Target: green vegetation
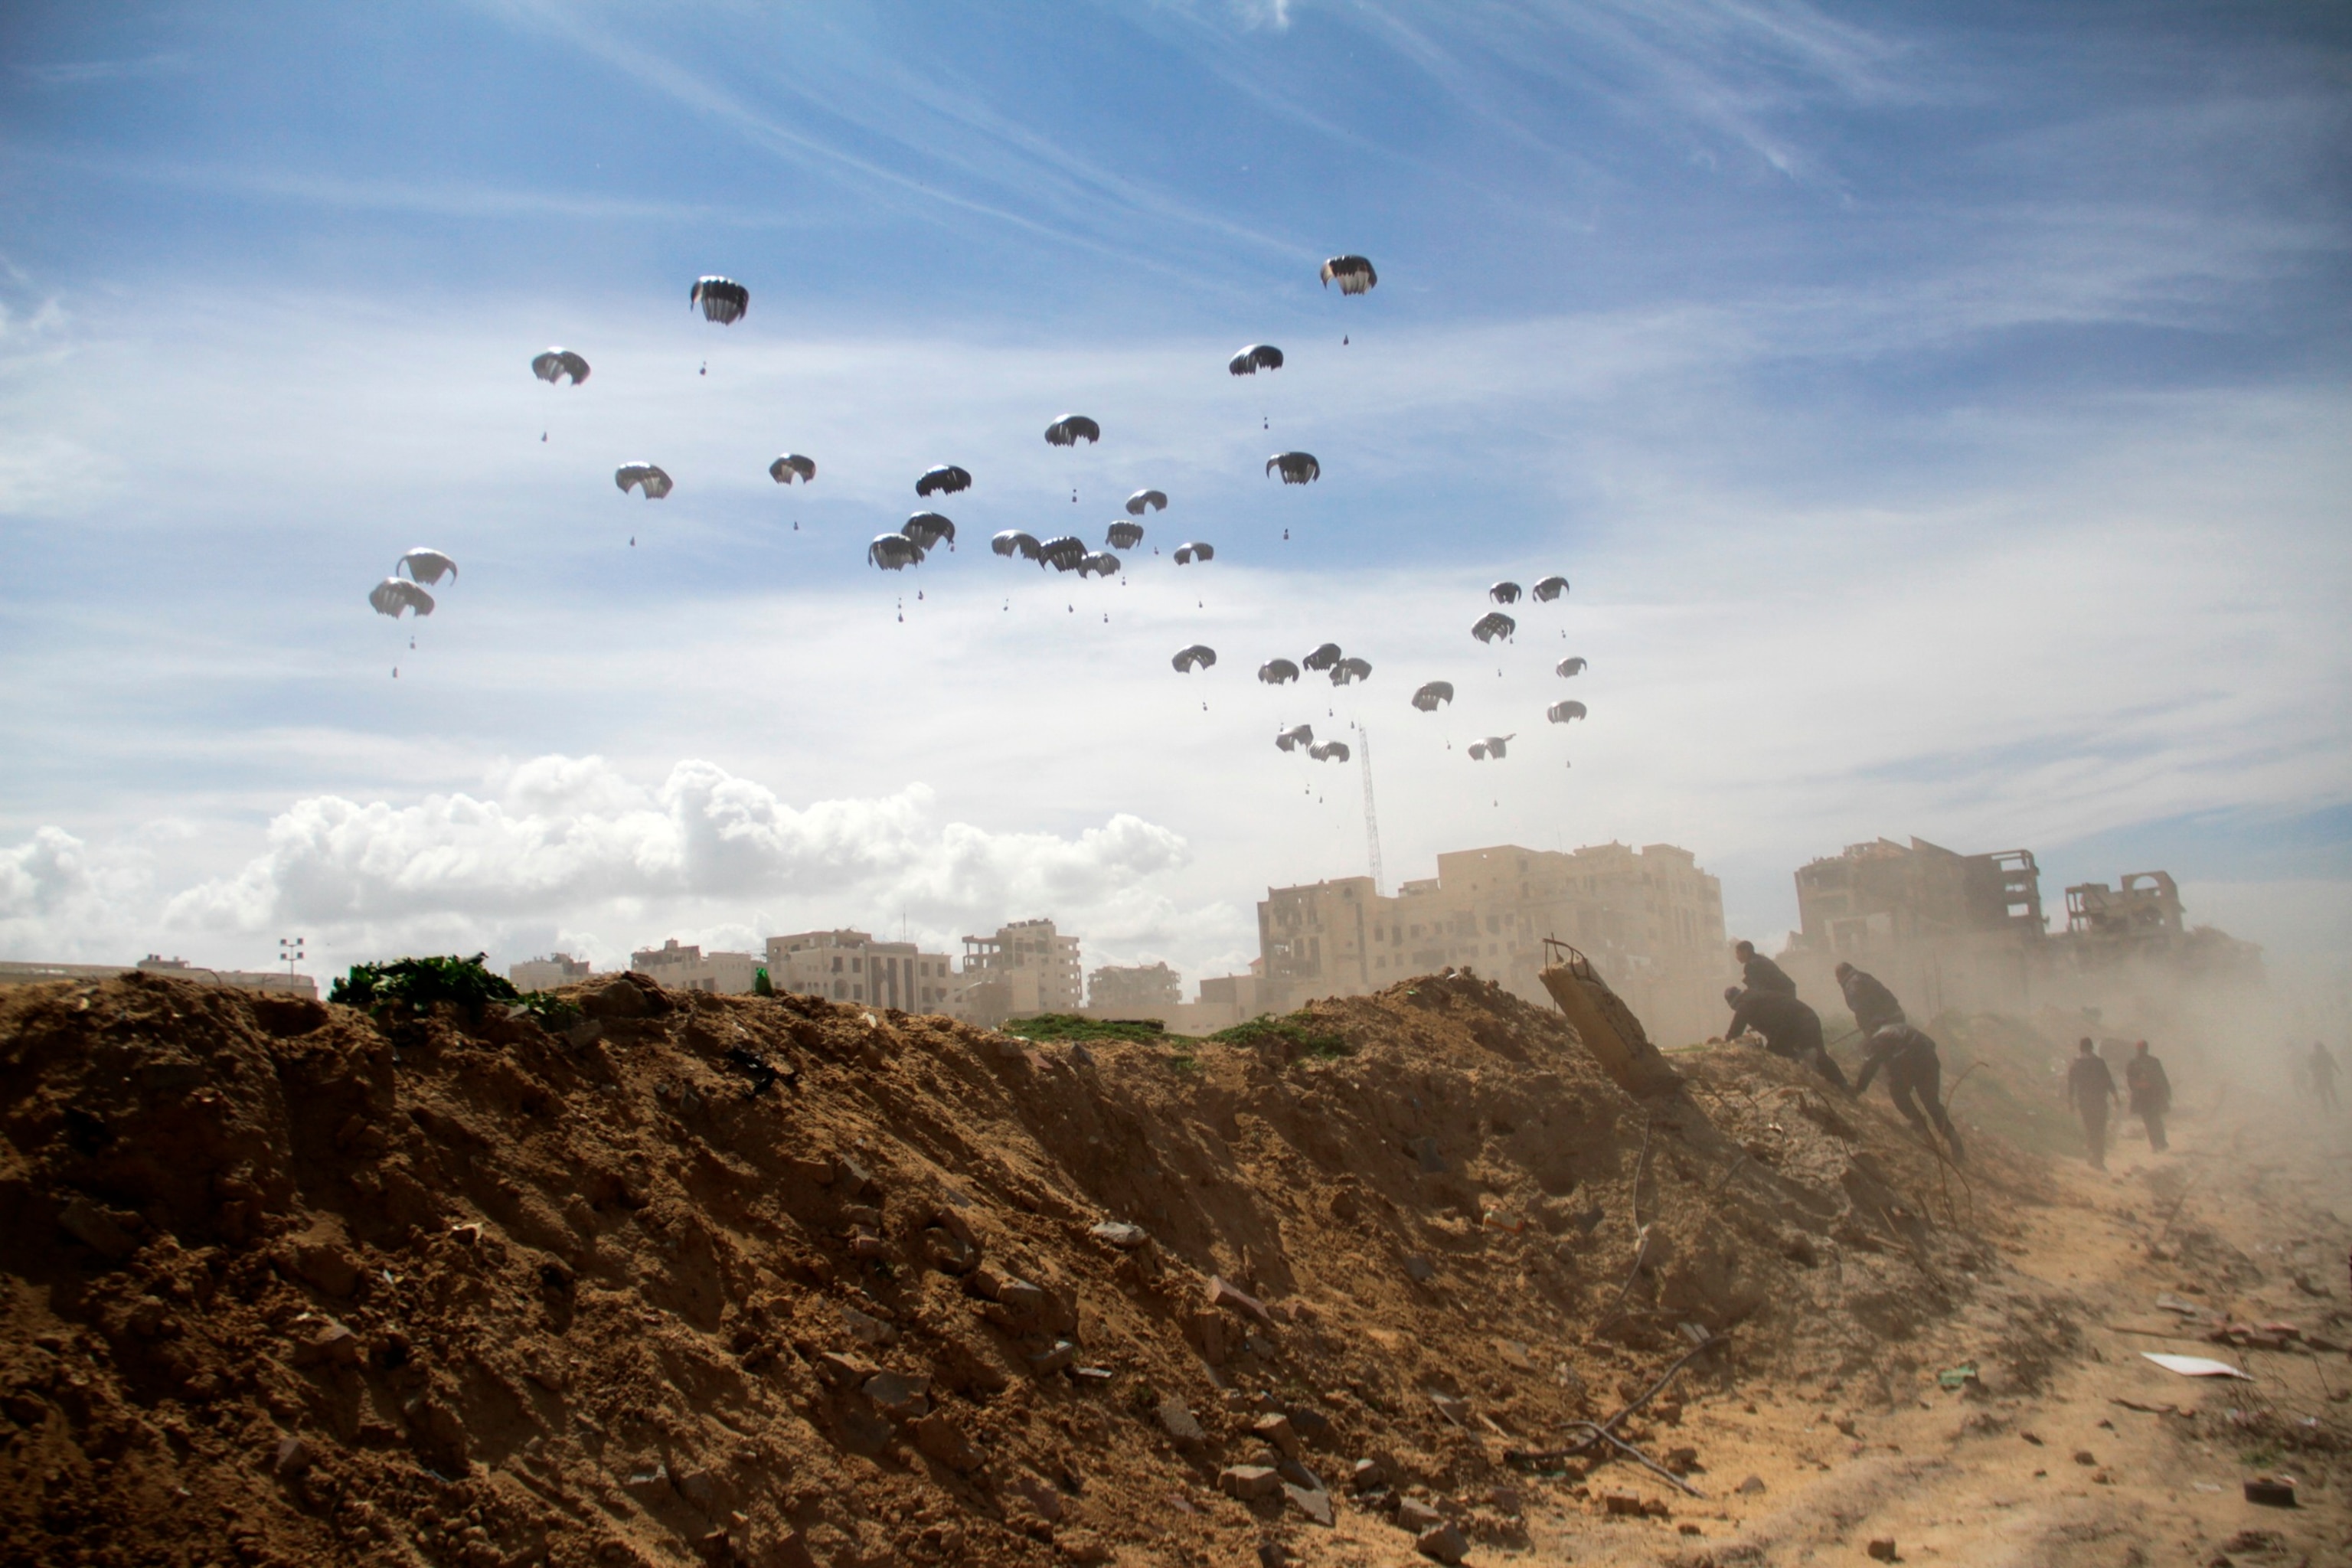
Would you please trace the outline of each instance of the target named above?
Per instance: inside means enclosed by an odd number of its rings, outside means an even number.
[[[548,993],[520,994],[508,980],[486,969],[483,952],[469,958],[451,956],[409,957],[377,964],[355,964],[331,986],[330,1002],[376,1011],[399,1004],[424,1010],[439,1002],[449,1002],[477,1014],[491,1002],[520,1006],[546,1024],[574,1017],[578,1010]]]
[[[775,994],[769,972],[763,965],[756,970],[753,983],[752,993],[755,996],[772,997]]]
[[[1180,1052],[1167,1058],[1169,1067],[1178,1074],[1188,1075],[1196,1073],[1200,1070],[1197,1058],[1189,1053]]]
[[[1119,1040],[1162,1045],[1170,1039],[1163,1024],[1157,1020],[1098,1020],[1070,1014],[1050,1013],[1013,1020],[1006,1025],[1004,1032],[1036,1042],[1082,1042],[1095,1040]]]
[[[1353,1056],[1355,1048],[1342,1036],[1316,1029],[1314,1017],[1302,1010],[1278,1019],[1266,1015],[1207,1037],[1214,1042],[1249,1049],[1273,1045],[1292,1058],[1302,1056],[1321,1059],[1332,1059]]]

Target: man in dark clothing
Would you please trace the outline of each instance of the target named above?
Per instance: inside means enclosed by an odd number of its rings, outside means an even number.
[[[1763,1037],[1770,1053],[1807,1066],[1844,1091],[1852,1092],[1841,1068],[1825,1050],[1819,1014],[1792,994],[1727,987],[1725,999],[1735,1010],[1725,1037],[1733,1039],[1750,1029]]]
[[[2130,1110],[2140,1117],[2147,1131],[2152,1152],[2162,1152],[2168,1148],[2163,1120],[2169,1108],[2171,1093],[2167,1074],[2159,1059],[2150,1054],[2147,1041],[2137,1041],[2134,1056],[2126,1065],[2125,1073]]]
[[[2094,1169],[2105,1171],[2105,1152],[2109,1104],[2121,1100],[2106,1063],[2096,1053],[2093,1040],[2085,1037],[2079,1041],[2078,1055],[2069,1069],[2067,1083],[2068,1100],[2082,1121],[2089,1161]]]
[[[1735,944],[1735,956],[1742,965],[1745,989],[1750,992],[1777,993],[1793,997],[1798,994],[1795,983],[1774,961],[1759,953],[1750,942],[1743,940]]]
[[[1906,1026],[1907,1020],[1901,1005],[1888,989],[1874,977],[1847,963],[1840,963],[1834,973],[1847,1005],[1864,1037],[1871,1037],[1888,1026]]]
[[[2307,1069],[2315,1100],[2330,1111],[2339,1107],[2335,1086],[2338,1070],[2336,1062],[2322,1042],[2315,1040],[2307,1066]]]
[[[1853,1089],[1857,1096],[1864,1092],[1882,1068],[1886,1070],[1889,1097],[1923,1141],[1934,1147],[1927,1122],[1930,1117],[1948,1145],[1954,1165],[1963,1163],[1962,1142],[1942,1106],[1940,1095],[1940,1061],[1936,1043],[1925,1034],[1902,1023],[1881,1026],[1869,1038],[1866,1057]],[[1915,1094],[1925,1103],[1925,1113],[1914,1100]]]

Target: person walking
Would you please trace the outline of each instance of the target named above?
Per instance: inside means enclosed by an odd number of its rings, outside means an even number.
[[[1729,986],[1723,994],[1735,1012],[1725,1034],[1728,1040],[1751,1030],[1764,1038],[1769,1052],[1806,1066],[1846,1093],[1853,1093],[1837,1062],[1826,1052],[1821,1021],[1815,1010],[1792,994]]]
[[[1797,987],[1792,978],[1774,961],[1759,953],[1752,942],[1742,939],[1734,945],[1734,955],[1742,966],[1745,989],[1750,992],[1776,993],[1793,997],[1797,994]]]
[[[1833,972],[1859,1031],[1868,1039],[1888,1026],[1904,1026],[1908,1023],[1903,1008],[1889,989],[1875,977],[1842,961]]]
[[[2109,1103],[2120,1103],[2120,1097],[2106,1064],[2096,1053],[2094,1041],[2086,1037],[2079,1041],[2078,1056],[2069,1068],[2066,1091],[2070,1104],[2082,1121],[2089,1163],[2093,1168],[2104,1172]]]
[[[1858,1098],[1882,1068],[1886,1070],[1889,1097],[1920,1138],[1933,1149],[1934,1140],[1927,1126],[1930,1118],[1949,1146],[1953,1164],[1959,1165],[1965,1160],[1961,1141],[1940,1100],[1940,1059],[1936,1042],[1919,1030],[1900,1023],[1883,1026],[1870,1037],[1868,1053],[1853,1088]],[[1914,1101],[1915,1095],[1925,1101],[1925,1110]]]
[[[2335,1059],[2321,1041],[2314,1040],[2311,1056],[2307,1059],[2307,1072],[2315,1100],[2330,1111],[2339,1109],[2335,1085],[2338,1071]]]
[[[2129,1110],[2142,1120],[2153,1152],[2165,1152],[2168,1147],[2164,1123],[2171,1100],[2171,1091],[2162,1062],[2151,1054],[2147,1040],[2137,1041],[2135,1053],[2125,1068]]]

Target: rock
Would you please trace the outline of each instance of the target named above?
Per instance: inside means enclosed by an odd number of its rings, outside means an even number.
[[[1169,1437],[1181,1446],[1192,1446],[1206,1444],[1206,1433],[1181,1398],[1171,1395],[1160,1401],[1155,1410],[1156,1418]]]
[[[1489,1489],[1488,1498],[1490,1503],[1500,1512],[1512,1517],[1523,1513],[1524,1500],[1521,1493],[1515,1489],[1498,1486]]]
[[[1278,1413],[1270,1413],[1260,1416],[1253,1423],[1252,1429],[1255,1435],[1275,1447],[1286,1458],[1297,1460],[1303,1456],[1303,1447],[1287,1416]]]
[[[1391,1477],[1385,1467],[1376,1458],[1363,1458],[1356,1461],[1350,1473],[1350,1484],[1357,1492],[1361,1493],[1376,1490],[1391,1484]]]
[[[1899,1562],[1895,1542],[1891,1537],[1870,1540],[1866,1547],[1867,1555],[1873,1560],[1887,1563]]]
[[[1469,1551],[1469,1542],[1459,1529],[1451,1523],[1443,1523],[1421,1532],[1415,1541],[1416,1549],[1423,1555],[1450,1565],[1460,1564]]]
[[[1085,1047],[1082,1043],[1073,1043],[1067,1054],[1067,1060],[1075,1067],[1092,1067],[1095,1063],[1095,1058]]]
[[[943,1414],[935,1412],[915,1422],[911,1428],[917,1447],[927,1457],[951,1469],[967,1471],[979,1468],[983,1457],[955,1423]]]
[[[875,1345],[886,1344],[896,1339],[897,1331],[893,1326],[867,1313],[844,1304],[839,1309],[843,1320],[851,1335],[865,1344]]]
[[[1663,1459],[1664,1467],[1677,1475],[1685,1476],[1704,1469],[1699,1463],[1696,1448],[1690,1447],[1679,1447],[1667,1451]]]
[[[1525,1342],[1498,1338],[1493,1342],[1500,1357],[1507,1366],[1517,1372],[1534,1373],[1538,1369],[1530,1352],[1530,1347]]]
[[[1322,1413],[1310,1407],[1300,1406],[1288,1409],[1286,1413],[1293,1427],[1303,1440],[1309,1443],[1318,1442],[1329,1433],[1330,1422]]]
[[[875,1184],[875,1180],[871,1173],[854,1158],[844,1154],[835,1162],[837,1174],[836,1178],[849,1195],[855,1197],[863,1194]]]
[[[877,1206],[862,1204],[852,1204],[843,1206],[843,1217],[854,1226],[877,1230],[882,1226],[884,1219],[883,1211]]]
[[[1057,1341],[1047,1351],[1029,1358],[1031,1368],[1040,1376],[1073,1365],[1078,1349],[1074,1342],[1066,1339]]]
[[[1283,1458],[1276,1466],[1277,1471],[1287,1483],[1316,1491],[1326,1491],[1329,1489],[1318,1475],[1296,1458]]]
[[[1075,1529],[1066,1531],[1057,1531],[1055,1535],[1055,1544],[1057,1552],[1066,1561],[1081,1565],[1098,1564],[1108,1561],[1112,1554],[1110,1546],[1096,1532],[1084,1529]]]
[[[1409,1278],[1417,1282],[1425,1282],[1433,1278],[1436,1271],[1435,1267],[1428,1258],[1419,1255],[1408,1255],[1403,1259],[1403,1267]]]
[[[362,1359],[364,1345],[360,1336],[341,1323],[331,1321],[327,1325],[301,1341],[297,1346],[294,1359],[298,1367],[316,1364],[353,1365]]]
[[[2073,1461],[2080,1466],[2089,1467],[2095,1466],[2097,1462],[2092,1452],[2088,1450],[2078,1450],[2072,1455]]]
[[[1759,1476],[1751,1474],[1740,1482],[1736,1489],[1739,1494],[1757,1495],[1765,1492],[1767,1489],[1766,1484]]]
[[[281,1438],[276,1447],[271,1468],[274,1473],[289,1480],[298,1479],[309,1469],[314,1461],[314,1456],[307,1444],[299,1437],[289,1435]]]
[[[880,1370],[873,1363],[863,1357],[825,1351],[815,1359],[815,1371],[820,1379],[837,1389],[858,1386]]]
[[[1259,1568],[1286,1568],[1293,1560],[1292,1554],[1279,1543],[1272,1541],[1261,1542],[1256,1550]]]
[[[137,1248],[137,1242],[125,1227],[87,1196],[78,1194],[66,1204],[58,1216],[58,1226],[72,1237],[110,1259],[121,1260]]]
[[[970,1242],[944,1229],[933,1228],[923,1232],[923,1245],[927,1260],[939,1271],[953,1276],[968,1275],[979,1263],[980,1253]]]
[[[343,1247],[331,1240],[310,1240],[298,1243],[293,1249],[293,1268],[302,1279],[336,1298],[349,1297],[356,1288],[360,1274],[359,1265]]]
[[[821,1186],[830,1186],[836,1180],[836,1170],[833,1161],[828,1156],[789,1156],[785,1162],[787,1168],[793,1175]]]
[[[626,973],[615,974],[600,984],[593,982],[577,998],[578,1005],[589,1019],[642,1018],[656,1010],[646,985],[634,982]]]
[[[1471,1410],[1466,1401],[1441,1392],[1432,1391],[1428,1394],[1432,1403],[1442,1416],[1458,1427],[1468,1429],[1471,1424]]]
[[[1089,1234],[1110,1246],[1122,1250],[1130,1250],[1144,1246],[1150,1239],[1149,1234],[1142,1226],[1127,1222],[1107,1221],[1091,1226]]]
[[[1622,1517],[1643,1517],[1647,1512],[1647,1504],[1643,1500],[1634,1495],[1612,1492],[1604,1494],[1602,1500],[1607,1515]]]
[[[642,1502],[655,1502],[671,1492],[670,1477],[666,1462],[657,1461],[650,1467],[633,1471],[622,1483],[625,1489]]]
[[[1050,1522],[1059,1521],[1066,1508],[1057,1489],[1032,1476],[1023,1475],[1015,1478],[1012,1484],[1012,1489],[1028,1501],[1044,1519]]]
[[[1219,1489],[1240,1500],[1248,1501],[1270,1495],[1282,1484],[1279,1475],[1273,1468],[1260,1465],[1229,1466],[1220,1472],[1217,1481]]]
[[[1273,1317],[1263,1302],[1217,1276],[1213,1276],[1208,1283],[1206,1300],[1209,1306],[1235,1311],[1255,1319],[1271,1329],[1274,1325]]]
[[[1423,1499],[1408,1497],[1399,1500],[1395,1521],[1402,1528],[1417,1533],[1443,1522],[1443,1516],[1434,1507]]]
[[[903,1422],[914,1420],[929,1413],[928,1379],[885,1371],[868,1378],[861,1386],[866,1396],[882,1415],[894,1421]]]
[[[1282,1489],[1286,1500],[1293,1509],[1315,1523],[1328,1527],[1335,1524],[1334,1504],[1328,1493],[1318,1488],[1308,1488],[1285,1481]]]
[[[851,1237],[850,1247],[853,1256],[863,1258],[879,1258],[890,1256],[893,1250],[888,1244],[878,1233],[865,1226],[855,1227]]]
[[[1006,1280],[999,1286],[995,1298],[996,1302],[1016,1317],[1026,1320],[1042,1314],[1047,1305],[1047,1296],[1043,1288],[1024,1280],[1014,1279]]]

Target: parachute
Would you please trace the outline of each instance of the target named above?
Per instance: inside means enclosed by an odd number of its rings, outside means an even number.
[[[640,462],[633,462],[617,468],[614,476],[616,486],[625,492],[635,487],[639,488],[646,500],[663,499],[674,489],[671,478],[659,466]]]
[[[1108,545],[1114,549],[1134,549],[1140,544],[1145,535],[1145,529],[1140,523],[1120,521],[1110,523],[1107,537]]]
[[[1089,553],[1084,542],[1075,536],[1060,536],[1045,542],[1040,547],[1038,558],[1042,566],[1049,565],[1061,572],[1076,571],[1088,557]]]
[[[1587,718],[1588,711],[1583,702],[1570,700],[1553,703],[1547,710],[1547,718],[1552,723],[1563,723],[1574,720]]]
[[[1302,485],[1319,479],[1319,463],[1311,454],[1295,451],[1278,454],[1266,459],[1265,469],[1271,474],[1278,469],[1283,483]]]
[[[968,471],[955,465],[940,465],[928,470],[919,478],[915,487],[918,497],[928,497],[936,492],[956,493],[971,487],[973,479]]]
[[[1507,605],[1516,603],[1521,595],[1522,590],[1518,584],[1506,580],[1492,584],[1488,591],[1489,597],[1496,603]]]
[[[1328,670],[1338,664],[1342,657],[1342,651],[1339,645],[1328,642],[1320,645],[1301,660],[1304,669],[1315,671]]]
[[[1059,447],[1073,447],[1082,438],[1090,443],[1098,443],[1101,432],[1098,424],[1091,417],[1075,414],[1064,416],[1045,427],[1045,437],[1049,444]]]
[[[433,596],[413,582],[394,576],[383,580],[369,594],[369,603],[379,614],[397,619],[404,611],[411,611],[420,617],[430,616],[436,607]]]
[[[532,358],[531,368],[537,378],[555,384],[567,377],[574,386],[584,382],[592,373],[589,364],[578,353],[559,347],[551,347]]]
[[[1450,704],[1454,698],[1454,692],[1452,683],[1441,680],[1432,680],[1418,688],[1412,698],[1412,706],[1424,712],[1434,711],[1441,703]]]
[[[1118,574],[1122,564],[1118,555],[1106,551],[1086,554],[1079,563],[1078,570],[1082,576],[1092,575],[1109,577]]]
[[[992,551],[1000,556],[1010,557],[1016,555],[1032,560],[1039,560],[1042,546],[1034,537],[1024,531],[1009,530],[995,534],[991,541]]]
[[[1516,631],[1516,621],[1511,617],[1499,612],[1490,612],[1479,619],[1471,628],[1473,637],[1483,643],[1489,643],[1498,637],[1509,641]]]
[[[1164,492],[1152,489],[1144,489],[1133,493],[1125,502],[1125,509],[1130,515],[1141,517],[1149,510],[1164,510],[1168,505],[1168,498]]]
[[[1210,668],[1215,664],[1217,657],[1214,650],[1203,645],[1195,644],[1181,650],[1171,659],[1172,668],[1179,673],[1191,673],[1193,669]]]
[[[1179,546],[1174,552],[1174,563],[1179,565],[1188,564],[1194,561],[1206,562],[1213,560],[1215,552],[1211,544],[1199,542],[1189,542]]]
[[[748,310],[749,290],[739,283],[722,277],[707,276],[698,279],[692,287],[689,297],[690,306],[699,304],[707,321],[728,326],[741,319]]]
[[[1471,744],[1467,751],[1472,760],[1503,760],[1507,755],[1507,748],[1508,742],[1516,738],[1515,734],[1501,736],[1490,736]]]
[[[875,538],[869,545],[868,561],[878,569],[898,571],[923,561],[926,553],[924,548],[905,533],[885,533]]]
[[[955,539],[955,527],[951,521],[940,513],[926,511],[911,515],[902,526],[901,532],[924,552],[931,551],[943,540],[952,546]]]
[[[394,576],[398,575],[401,568],[405,567],[411,579],[422,584],[436,584],[445,574],[455,580],[458,570],[454,561],[443,552],[425,547],[416,547],[406,552],[395,565]]]
[[[1282,351],[1272,344],[1253,344],[1235,353],[1228,363],[1229,373],[1234,376],[1253,375],[1260,369],[1271,371],[1281,368],[1285,362]]]
[[[787,453],[777,458],[770,466],[768,471],[774,481],[780,484],[790,484],[796,475],[802,482],[813,482],[816,469],[813,459],[798,454]]]
[[[1542,579],[1535,584],[1532,591],[1535,600],[1549,604],[1570,591],[1570,582],[1564,576],[1551,575]]]
[[[1377,275],[1370,261],[1362,256],[1348,255],[1329,258],[1322,266],[1320,275],[1322,282],[1327,289],[1334,280],[1339,282],[1343,295],[1362,295],[1377,285]]]
[[[1369,662],[1360,658],[1350,657],[1340,660],[1330,668],[1328,677],[1335,687],[1348,685],[1369,678],[1372,668]]]
[[[1588,660],[1581,657],[1570,657],[1562,660],[1556,666],[1555,674],[1562,678],[1572,678],[1581,673],[1587,668]]]
[[[1276,686],[1298,679],[1300,673],[1299,667],[1288,659],[1277,658],[1261,666],[1257,672],[1257,679],[1264,683]]]
[[[1350,750],[1345,742],[1334,741],[1308,746],[1308,755],[1317,762],[1334,761],[1344,763],[1349,761],[1351,755]]]
[[[1310,725],[1303,723],[1279,732],[1274,741],[1279,750],[1289,752],[1303,745],[1311,746],[1313,742],[1313,732]]]

